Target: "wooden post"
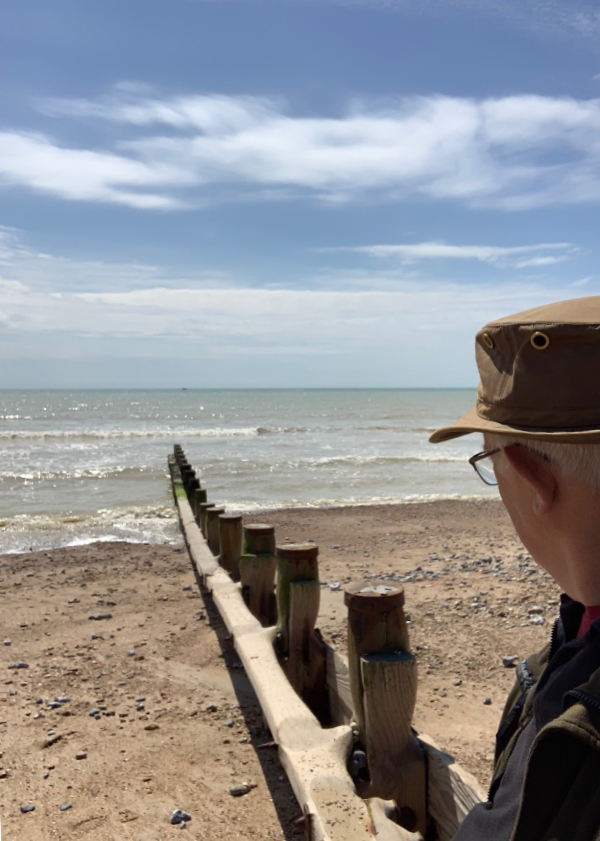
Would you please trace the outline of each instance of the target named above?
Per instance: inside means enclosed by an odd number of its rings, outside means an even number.
[[[206,509],[206,537],[209,548],[215,556],[219,555],[220,550],[219,529],[219,516],[225,512],[225,508],[213,506]]]
[[[189,482],[187,492],[189,502],[193,512],[194,512],[195,497],[196,491],[200,489],[200,483],[198,479],[194,476]]]
[[[281,545],[276,547],[277,566],[277,593],[278,625],[281,635],[281,648],[283,655],[287,656],[289,652],[290,620],[290,584],[294,581],[318,581],[318,548],[315,544],[303,543]]]
[[[244,554],[257,555],[275,555],[275,529],[274,525],[253,523],[254,524],[246,524],[243,529],[244,537]]]
[[[427,822],[426,773],[423,752],[410,726],[416,700],[417,682],[416,662],[409,649],[409,636],[403,610],[404,588],[362,582],[345,588],[345,603],[348,608],[348,648],[350,681],[360,740],[368,759],[369,782],[362,785],[361,795],[394,799],[399,807],[402,825],[412,831],[417,830],[424,834]]]
[[[201,503],[207,502],[207,491],[201,488],[196,490],[195,495],[195,499],[192,505],[192,508],[196,522],[200,526],[200,507]]]
[[[257,617],[263,626],[268,627],[275,625],[277,618],[277,611],[274,587],[276,566],[275,549],[275,527],[267,524],[249,524],[244,526],[244,553],[240,560],[240,577],[242,584],[242,592],[252,614]]]
[[[190,465],[185,464],[180,467],[182,479],[185,488],[187,492],[191,479],[195,477],[195,472]]]
[[[276,547],[278,577],[277,582],[277,601],[282,652],[287,658],[286,671],[291,684],[315,714],[322,720],[328,719],[325,665],[326,661],[326,649],[321,637],[315,630],[320,600],[320,586],[318,578],[318,547],[313,544],[289,544]]]
[[[231,513],[224,513],[218,516],[220,555],[220,565],[229,572],[234,581],[239,581],[240,577],[239,563],[242,552],[242,515]]]
[[[204,502],[200,504],[200,525],[201,532],[205,540],[207,537],[206,524],[207,518],[207,511],[212,508],[215,507],[215,503]]]

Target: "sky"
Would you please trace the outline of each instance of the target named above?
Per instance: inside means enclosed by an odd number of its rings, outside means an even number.
[[[550,301],[600,294],[598,227],[600,195],[600,9],[590,0],[149,0],[28,0],[5,0],[0,9],[0,388],[475,387],[474,334],[486,321]]]

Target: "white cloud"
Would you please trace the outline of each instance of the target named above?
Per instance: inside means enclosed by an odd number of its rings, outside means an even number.
[[[417,198],[458,201],[469,206],[518,210],[549,205],[600,201],[600,101],[526,95],[480,100],[437,96],[406,98],[389,104],[358,102],[340,116],[292,116],[280,102],[258,98],[214,95],[167,97],[149,94],[131,84],[100,100],[49,100],[42,105],[46,113],[64,120],[112,121],[121,137],[113,149],[73,148],[46,135],[5,131],[0,134],[0,182],[48,193],[70,200],[112,202],[143,209],[171,209],[224,200],[268,200],[310,197],[329,202]]]
[[[221,372],[226,359],[263,383],[300,384],[287,374],[302,360],[312,359],[301,383],[335,384],[337,375],[321,361],[328,360],[344,373],[344,383],[424,384],[420,373],[427,371],[427,384],[467,383],[472,376],[472,335],[487,320],[544,303],[574,296],[574,288],[533,280],[484,282],[425,280],[386,270],[369,273],[355,269],[345,273],[338,269],[309,280],[318,282],[318,288],[254,288],[236,283],[235,278],[204,279],[202,285],[189,279],[174,277],[161,267],[69,261],[28,248],[13,229],[0,229],[0,371],[6,380],[16,360],[30,359],[51,367],[52,358],[70,363],[88,358],[119,359],[119,371],[129,359],[134,369],[141,358],[183,360],[193,374],[195,359],[213,360]],[[84,287],[78,288],[71,280],[81,271],[88,272]],[[61,265],[69,272],[70,282],[61,282],[58,276]],[[318,366],[318,380],[311,379],[310,366]],[[147,382],[154,382],[151,368],[144,369]],[[42,277],[45,264],[51,267],[50,279]],[[461,357],[460,370],[449,360]],[[256,372],[249,370],[252,358],[257,360]],[[212,383],[222,382],[215,372]],[[91,373],[88,385],[97,384]],[[368,370],[374,364],[372,381]]]
[[[4,329],[40,336],[45,333],[65,333],[87,338],[110,337],[135,339],[151,338],[165,342],[186,340],[202,346],[237,348],[238,353],[265,351],[272,353],[284,348],[296,347],[313,354],[350,352],[362,347],[372,350],[389,348],[408,343],[408,338],[431,332],[458,335],[467,330],[472,332],[489,318],[564,296],[564,290],[551,290],[535,284],[504,284],[485,287],[481,284],[399,282],[395,291],[317,291],[307,290],[155,288],[122,292],[66,293],[55,294],[28,289],[23,284],[0,281],[0,292],[5,320]]]
[[[365,254],[378,258],[399,258],[403,262],[414,262],[419,260],[428,259],[472,260],[486,263],[513,266],[517,268],[551,265],[566,260],[568,256],[576,251],[576,247],[569,243],[545,243],[510,247],[479,245],[455,245],[438,242],[422,242],[413,244],[379,245],[361,246],[331,249],[319,249],[323,251],[346,251]],[[569,253],[556,256],[538,253],[557,250]],[[521,259],[522,255],[535,255]]]
[[[69,291],[75,289],[79,291],[90,288],[108,291],[115,289],[119,290],[155,286],[175,286],[183,284],[208,285],[212,287],[231,286],[231,278],[223,272],[214,271],[209,273],[200,271],[189,273],[183,279],[176,273],[161,266],[138,263],[122,263],[97,260],[76,260],[65,256],[43,253],[28,245],[19,230],[0,225],[0,277],[4,276],[4,281],[18,281],[35,290]]]

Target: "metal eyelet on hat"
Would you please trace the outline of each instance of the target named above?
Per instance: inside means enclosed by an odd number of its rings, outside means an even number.
[[[537,350],[543,350],[547,348],[550,343],[550,339],[548,335],[542,332],[536,331],[530,338],[530,342],[532,346]]]
[[[482,339],[484,343],[489,349],[493,349],[494,347],[494,343],[492,339],[489,335],[488,333],[484,333],[482,337]]]

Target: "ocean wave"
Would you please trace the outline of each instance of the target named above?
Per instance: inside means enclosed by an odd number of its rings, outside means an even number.
[[[177,428],[141,429],[82,429],[56,430],[0,430],[0,440],[86,440],[141,439],[159,439],[182,440],[194,438],[250,437],[269,434],[284,434],[302,432],[306,432],[306,428],[298,427],[258,427]]]
[[[312,509],[349,508],[362,506],[389,505],[404,505],[429,502],[455,501],[467,501],[488,502],[497,500],[497,495],[488,494],[476,494],[425,493],[421,494],[409,494],[402,496],[369,496],[349,498],[325,498],[308,501],[304,500],[299,500],[252,502],[248,501],[230,502],[222,503],[229,511],[239,513],[256,513],[294,509]]]
[[[0,482],[9,480],[31,482],[38,481],[84,479],[84,478],[105,479],[113,477],[121,477],[125,478],[147,474],[154,474],[158,472],[152,468],[117,466],[108,466],[95,468],[76,468],[69,470],[35,470],[16,472],[9,472],[0,474]]]
[[[352,455],[312,458],[306,459],[296,463],[298,465],[302,464],[309,467],[332,466],[344,464],[356,465],[402,463],[410,462],[419,463],[427,462],[438,463],[442,463],[465,462],[465,456],[458,456],[438,454],[408,454],[406,455],[391,456],[377,455]]]
[[[0,554],[41,550],[67,546],[84,545],[98,541],[120,541],[136,543],[167,544],[179,544],[181,539],[177,517],[173,506],[134,506],[120,509],[102,509],[92,513],[82,513],[64,512],[55,514],[17,515],[0,520]]]

